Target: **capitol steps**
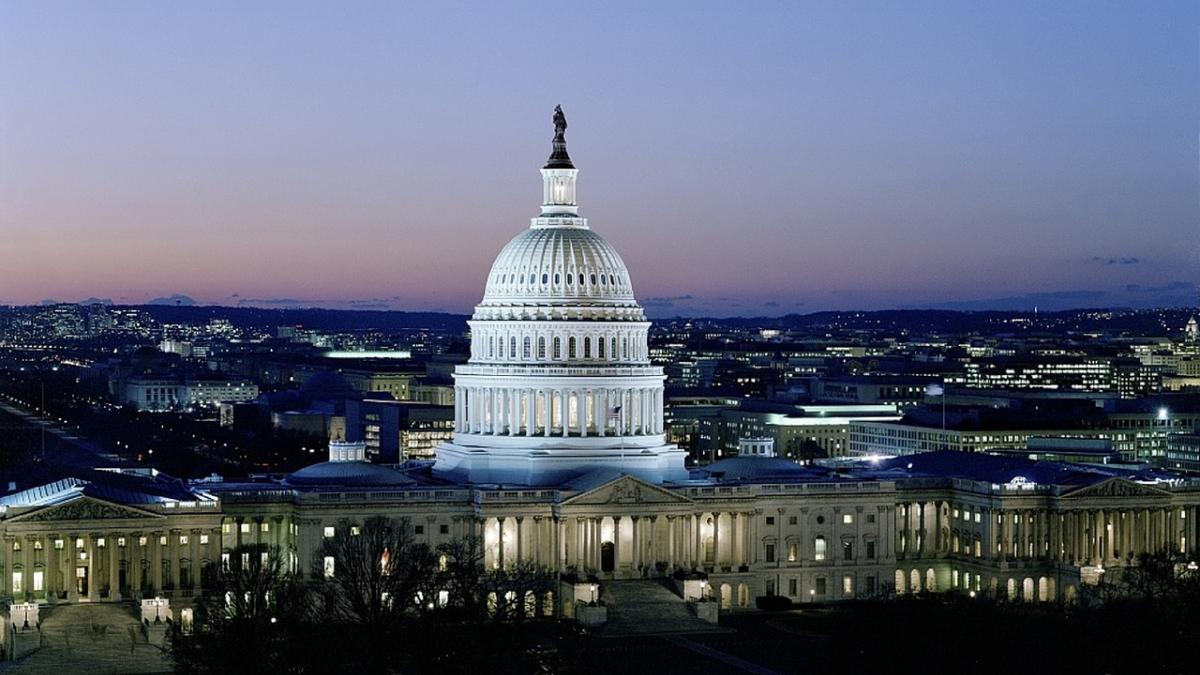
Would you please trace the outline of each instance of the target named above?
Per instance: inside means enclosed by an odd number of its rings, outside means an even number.
[[[603,583],[601,596],[607,607],[609,623],[598,633],[607,637],[643,635],[659,635],[722,632],[719,627],[696,617],[685,601],[668,586],[666,581],[644,580],[621,580]]]
[[[171,671],[171,664],[163,650],[146,642],[137,620],[128,605],[117,603],[82,603],[45,608],[42,612],[41,648],[19,661],[6,664],[12,672],[54,675],[76,672],[85,672],[95,675],[107,673],[163,673]]]

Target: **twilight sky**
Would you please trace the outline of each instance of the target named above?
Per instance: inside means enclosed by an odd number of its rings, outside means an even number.
[[[135,303],[179,292],[204,303],[467,310],[480,298],[491,258],[536,213],[556,102],[567,112],[569,149],[580,171],[580,211],[624,254],[638,295],[652,315],[770,315],[821,310],[935,306],[966,308],[1184,304],[1200,296],[1200,3],[1112,3],[568,3],[38,2],[0,2],[0,303],[99,298]]]

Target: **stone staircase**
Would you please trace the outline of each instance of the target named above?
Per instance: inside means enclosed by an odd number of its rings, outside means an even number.
[[[607,637],[626,636],[724,632],[721,628],[696,617],[685,602],[666,581],[648,580],[622,580],[603,583],[601,597],[607,606],[608,624],[598,633]]]
[[[92,675],[107,673],[166,673],[172,670],[170,662],[163,650],[146,642],[141,633],[139,624],[132,611],[127,605],[116,603],[86,603],[42,608],[41,648],[21,660],[4,664],[4,671],[38,674],[61,675],[65,673],[86,672]]]

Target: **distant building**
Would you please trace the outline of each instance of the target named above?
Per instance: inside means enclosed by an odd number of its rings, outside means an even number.
[[[926,397],[927,388],[933,384],[941,384],[942,380],[941,376],[916,376],[912,377],[896,376],[877,377],[865,376],[815,378],[811,386],[813,399],[820,403],[851,405],[893,405],[900,409],[909,408],[923,403]]]
[[[396,463],[409,459],[434,458],[437,445],[454,437],[454,407],[388,400],[346,400],[346,437],[349,442],[364,442],[368,456],[381,463]]]

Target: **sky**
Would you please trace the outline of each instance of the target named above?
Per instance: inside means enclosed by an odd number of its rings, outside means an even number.
[[[203,304],[383,308],[466,312],[480,299],[491,259],[537,213],[555,103],[567,112],[569,151],[579,169],[580,213],[623,254],[637,294],[651,315],[758,316],[835,309],[1146,306],[1196,304],[1200,289],[1200,3],[1192,2],[515,3],[57,2],[0,2],[0,302],[17,304],[102,298],[129,304],[179,294]]]

